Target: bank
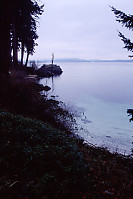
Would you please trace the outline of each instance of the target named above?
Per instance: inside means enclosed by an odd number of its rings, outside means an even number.
[[[75,136],[71,131],[73,121],[73,117],[67,110],[63,110],[58,102],[54,100],[48,100],[39,93],[42,91],[43,87],[31,79],[24,79],[23,76],[12,74],[10,78],[1,80],[0,89],[1,98],[0,99],[0,168],[0,198],[4,199],[13,198],[48,198],[52,199],[57,198],[69,199],[84,198],[124,198],[133,198],[133,193],[132,189],[133,185],[133,161],[132,157],[128,157],[117,154],[112,154],[106,149],[84,144],[83,140]]]

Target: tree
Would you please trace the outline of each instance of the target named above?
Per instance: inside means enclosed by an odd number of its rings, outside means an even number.
[[[38,37],[38,36],[35,31],[32,31],[32,29],[29,33],[29,34],[27,38],[26,44],[25,47],[26,45],[27,56],[25,66],[27,66],[28,61],[30,53],[32,55],[35,51],[35,46],[37,46],[37,42],[36,44],[35,41]]]
[[[124,26],[130,30],[132,30],[133,32],[133,15],[128,14],[130,15],[128,15],[121,11],[116,9],[117,8],[112,7],[111,8],[114,13],[116,17],[116,21],[117,21],[123,25],[121,26]],[[133,52],[133,42],[129,39],[125,37],[122,33],[118,31],[120,33],[118,34],[121,39],[124,43],[125,46],[123,47],[125,48],[129,51]],[[131,57],[133,56],[128,56]]]
[[[27,57],[34,52],[35,42],[35,41],[38,37],[37,32],[36,34],[37,28],[37,24],[39,16],[40,15],[43,13],[43,5],[41,6],[38,5],[36,1],[26,0],[20,1],[22,0],[18,0],[18,3],[16,11],[14,12],[15,14],[15,24],[13,27],[15,26],[16,30],[15,32],[13,29],[13,32],[15,43],[13,41],[13,55],[14,53],[13,60],[15,66],[17,61],[17,52],[19,48],[21,51],[21,64],[23,64],[24,51],[25,52],[27,52]],[[27,60],[26,63],[28,60],[27,58]],[[34,50],[31,50],[32,49]]]
[[[10,24],[11,12],[10,7],[11,9],[10,4],[10,0],[6,0],[8,1],[0,1],[0,29],[1,27],[0,34],[0,73],[4,73],[7,74],[9,70],[9,68],[11,65],[11,54],[10,37]]]
[[[16,66],[18,62],[18,50],[22,49],[21,50],[21,63],[23,63],[23,59],[24,49],[29,54],[33,54],[35,46],[35,41],[38,37],[37,32],[36,34],[37,26],[37,20],[39,17],[43,12],[43,5],[39,6],[36,0],[10,0],[4,1],[0,0],[0,25],[1,29],[0,34],[0,44],[1,42],[0,49],[0,73],[8,73],[9,69],[12,65]],[[12,58],[12,54],[13,56],[13,61]]]

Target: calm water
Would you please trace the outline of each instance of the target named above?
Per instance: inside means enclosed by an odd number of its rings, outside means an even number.
[[[49,96],[54,95],[58,95],[57,99],[65,102],[69,106],[73,106],[78,113],[77,121],[81,129],[79,133],[87,142],[94,144],[98,146],[103,146],[108,148],[112,151],[116,151],[120,153],[126,154],[130,154],[133,147],[133,122],[129,123],[129,118],[126,112],[128,108],[133,108],[133,91],[132,93],[133,85],[133,63],[121,63],[115,62],[109,63],[105,62],[101,63],[93,62],[85,62],[83,63],[61,63],[59,64],[63,70],[63,74],[59,77],[49,78],[42,79],[40,83],[46,84],[52,88],[50,92],[49,91]]]

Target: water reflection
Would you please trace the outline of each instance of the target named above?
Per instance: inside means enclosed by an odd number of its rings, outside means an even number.
[[[90,63],[62,63],[61,66],[64,72],[63,73],[60,77],[53,77],[53,81],[54,79],[56,83],[56,92],[57,90],[59,96],[64,99],[68,101],[75,101],[76,98],[82,96],[88,95],[93,96],[97,98],[99,98],[108,102],[127,103],[132,103],[133,101],[133,93],[131,92],[132,88],[133,67],[133,63],[94,63],[88,62]],[[51,86],[51,78],[47,81]]]
[[[52,75],[51,79],[52,77],[52,93],[54,90],[54,86],[55,88],[54,83],[54,77]]]

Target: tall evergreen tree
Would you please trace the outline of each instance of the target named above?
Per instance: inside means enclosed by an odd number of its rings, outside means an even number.
[[[0,32],[0,73],[5,73],[7,74],[11,65],[11,54],[10,37],[10,19],[12,15],[11,10],[10,4],[10,0],[6,0],[8,1],[0,1]]]
[[[121,11],[116,9],[117,8],[112,7],[111,8],[114,13],[116,17],[116,21],[117,21],[123,25],[121,26],[124,26],[128,29],[133,31],[133,15],[128,14],[130,15],[128,15]],[[123,47],[125,48],[129,51],[133,52],[133,42],[129,39],[124,36],[120,31],[118,35],[120,36],[120,37],[122,41],[123,41],[125,46]],[[130,57],[132,57],[131,55]]]
[[[43,11],[43,6],[39,6],[36,0],[8,0],[6,1],[0,1],[0,25],[1,29],[0,34],[0,44],[1,42],[0,49],[0,73],[8,73],[9,69],[9,68],[12,64],[17,65],[18,59],[17,55],[18,53],[18,49],[22,48],[22,55],[21,62],[23,62],[23,56],[24,50],[25,48],[30,55],[34,52],[35,42],[35,41],[38,37],[36,32],[37,28],[37,20],[42,13]],[[12,58],[11,54],[13,54],[13,61],[12,63]],[[30,49],[29,51],[29,47],[30,45]],[[32,43],[32,48],[31,46]]]
[[[15,43],[13,42],[13,50],[14,54],[13,58],[15,58],[14,61],[14,65],[16,65],[17,60],[17,56],[18,48],[22,49],[21,50],[21,62],[23,65],[23,61],[24,51],[28,52],[28,57],[30,53],[31,54],[29,50],[27,50],[27,46],[31,46],[31,42],[32,43],[34,44],[36,39],[38,38],[36,31],[37,31],[37,20],[42,13],[43,11],[43,6],[39,6],[36,1],[26,0],[20,1],[22,0],[18,0],[18,3],[17,8],[15,14],[15,25],[16,31],[13,31],[14,37],[13,41],[15,40]],[[33,40],[32,42],[30,41]],[[29,41],[29,45],[28,43]]]

